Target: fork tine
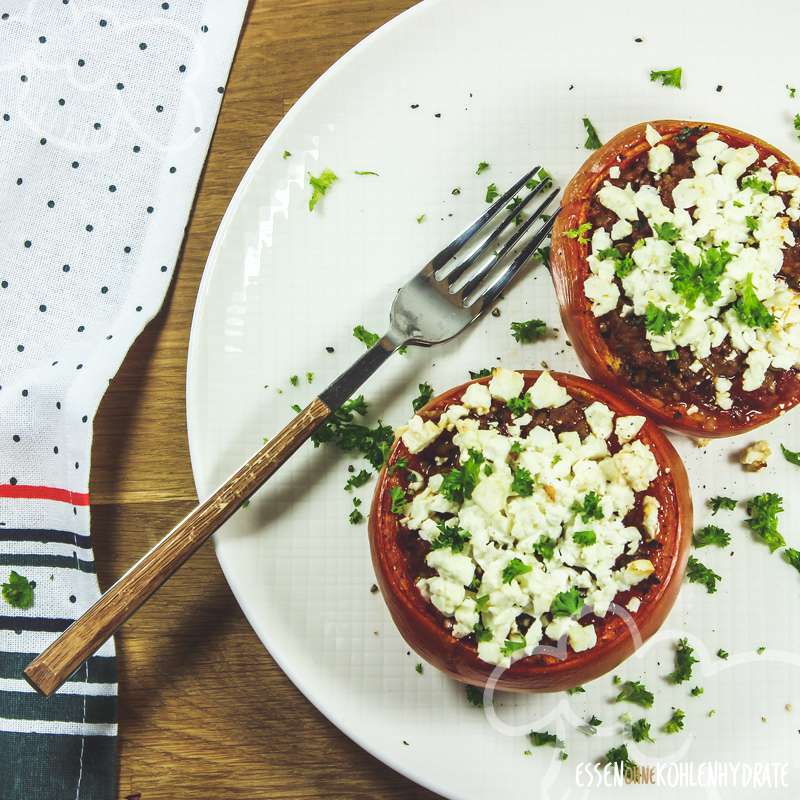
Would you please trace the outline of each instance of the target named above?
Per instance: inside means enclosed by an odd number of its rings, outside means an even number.
[[[512,199],[522,186],[536,174],[542,168],[537,165],[521,178],[497,200],[476,220],[465,229],[429,262],[428,266],[434,273],[447,263],[464,245],[468,241]]]
[[[478,271],[460,290],[461,297],[466,300],[526,233],[535,224],[539,221],[539,217],[547,209],[558,194],[560,189],[555,188],[538,206],[532,213],[531,217],[523,223],[489,262],[482,267]],[[522,206],[518,206],[516,213]]]
[[[504,289],[508,286],[538,247],[550,233],[558,213],[557,211],[543,226],[500,276],[473,300],[472,304],[481,301],[481,311],[494,302]]]
[[[535,197],[547,188],[548,182],[543,180],[538,183],[525,198],[521,200],[519,204],[513,208],[501,224],[496,227],[481,243],[476,249],[442,278],[452,287],[492,246],[528,204]],[[538,215],[544,207],[540,207],[533,215]],[[502,252],[507,252],[507,245]]]

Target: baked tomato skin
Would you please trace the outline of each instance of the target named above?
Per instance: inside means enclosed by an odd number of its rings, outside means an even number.
[[[656,580],[649,584],[638,611],[632,613],[623,608],[595,622],[597,645],[579,654],[566,647],[558,656],[533,656],[517,661],[505,671],[479,659],[474,642],[453,637],[443,624],[443,617],[419,592],[408,551],[400,545],[398,515],[391,513],[391,488],[400,484],[399,472],[391,468],[401,458],[413,466],[414,459],[400,439],[396,440],[378,479],[369,516],[369,537],[372,561],[379,588],[396,625],[407,644],[427,662],[459,682],[481,687],[488,685],[502,691],[529,692],[557,692],[580,685],[614,669],[658,630],[672,607],[682,583],[692,535],[692,499],[686,472],[677,452],[658,426],[648,419],[637,437],[650,447],[659,466],[659,474],[647,491],[661,504],[659,541],[662,545],[653,559]],[[576,399],[602,402],[619,415],[639,415],[640,410],[611,390],[574,375],[552,372],[553,377]],[[419,413],[436,419],[448,405],[455,404],[471,383],[489,383],[487,377],[459,385],[431,400]],[[523,371],[526,390],[539,378],[540,371]]]
[[[714,131],[737,142],[737,146],[755,145],[762,159],[773,154],[786,170],[800,175],[800,167],[781,151],[755,136],[717,123],[677,120],[655,120],[634,125],[619,133],[589,157],[564,190],[561,210],[553,227],[550,258],[551,272],[564,328],[583,367],[590,377],[639,407],[640,411],[663,427],[676,432],[700,438],[719,438],[741,434],[768,423],[800,402],[800,377],[795,370],[785,372],[776,397],[757,392],[752,393],[753,407],[745,411],[734,409],[734,413],[704,407],[691,414],[686,411],[692,400],[680,405],[671,405],[641,389],[631,386],[620,372],[622,359],[610,349],[600,333],[598,322],[583,291],[584,282],[590,273],[586,259],[591,247],[565,235],[566,231],[576,229],[588,220],[589,205],[613,166],[618,166],[640,155],[651,147],[644,136],[647,125],[654,126],[665,141],[688,129],[703,127],[705,133]]]

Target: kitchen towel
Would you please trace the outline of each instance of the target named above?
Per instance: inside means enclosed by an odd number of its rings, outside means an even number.
[[[160,308],[171,278],[247,6],[246,0],[0,0],[0,583],[5,585],[0,601],[0,799],[9,800],[113,800],[116,796],[116,674],[113,643],[109,642],[50,700],[37,695],[22,678],[22,668],[99,596],[90,540],[88,480],[93,417],[104,391],[136,336]]]

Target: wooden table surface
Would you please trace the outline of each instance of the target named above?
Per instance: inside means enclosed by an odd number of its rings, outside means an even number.
[[[368,798],[430,800],[435,797],[380,764],[339,732],[312,707],[272,661],[245,620],[225,582],[209,544],[123,629],[117,640],[120,674],[120,799],[139,792],[143,800],[301,798]],[[407,0],[254,0],[247,18],[172,289],[161,313],[137,341],[104,399],[96,422],[91,487],[93,506],[92,529],[101,586],[107,586],[169,529],[195,502],[185,427],[184,382],[190,322],[198,285],[212,240],[227,204],[250,161],[287,109],[334,61],[375,28],[413,4]]]

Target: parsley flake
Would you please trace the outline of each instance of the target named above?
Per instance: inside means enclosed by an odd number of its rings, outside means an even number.
[[[748,273],[745,279],[738,287],[739,295],[734,307],[739,319],[747,326],[765,329],[772,327],[775,319],[758,297],[753,287],[753,278],[752,273]]]
[[[650,734],[650,723],[645,718],[641,718],[630,725],[629,730],[632,740],[638,743],[646,741],[652,743],[654,742]]]
[[[552,746],[558,748],[564,748],[564,743],[556,735],[545,731],[540,732],[536,731],[531,731],[529,734],[529,739],[534,746]]]
[[[532,567],[526,564],[518,558],[514,556],[504,568],[502,572],[502,577],[503,583],[510,584],[511,581],[523,574],[528,573],[532,571]]]
[[[586,222],[579,225],[577,228],[566,230],[563,235],[568,238],[577,240],[578,244],[588,244],[589,240],[585,235],[592,227],[592,223]]]
[[[592,530],[581,530],[573,533],[573,539],[575,543],[585,547],[596,543],[596,533]]]
[[[771,181],[764,179],[760,179],[753,176],[750,176],[742,180],[741,189],[750,189],[755,193],[762,193],[767,194],[771,191],[772,187]]]
[[[583,146],[587,149],[594,150],[601,148],[602,144],[594,126],[588,117],[584,117],[582,121],[587,134],[587,138]]]
[[[444,478],[440,488],[440,493],[448,499],[454,502],[461,503],[472,496],[473,491],[478,482],[480,466],[484,461],[482,454],[475,450],[470,450],[468,459],[461,467],[452,469]]]
[[[363,469],[363,470],[350,476],[344,487],[345,491],[350,491],[354,488],[358,488],[364,485],[368,482],[372,475],[368,470]]]
[[[721,577],[703,564],[693,556],[689,556],[686,574],[687,579],[693,583],[699,583],[705,586],[708,593],[712,593],[716,592],[717,582],[721,580]]]
[[[786,542],[778,530],[778,514],[783,511],[783,500],[781,496],[775,493],[764,493],[751,499],[747,505],[747,513],[751,516],[745,521],[751,529],[769,548],[770,552],[774,552],[777,548],[785,546]]]
[[[425,382],[418,385],[419,395],[412,400],[412,406],[414,411],[416,412],[426,405],[433,395],[433,388],[429,383]]]
[[[505,640],[504,644],[501,647],[501,654],[504,656],[510,656],[512,653],[522,649],[525,647],[525,640]]]
[[[684,722],[685,712],[678,708],[674,709],[668,722],[663,726],[663,730],[665,733],[672,734],[676,733],[682,730],[684,726]]]
[[[462,552],[464,547],[471,537],[470,533],[460,528],[456,525],[447,525],[445,521],[438,523],[439,534],[430,544],[432,550],[449,548],[454,552]]]
[[[637,764],[630,759],[626,744],[622,744],[615,747],[610,748],[606,753],[603,760],[605,764],[607,764],[619,767],[623,771],[633,771],[637,769]]]
[[[706,525],[695,532],[693,536],[693,542],[694,546],[700,548],[712,545],[723,547],[729,545],[731,537],[729,533],[723,529],[715,525]]]
[[[379,173],[372,171],[360,170],[356,170],[355,169],[354,174],[361,176],[379,176]]]
[[[675,684],[687,681],[691,678],[693,664],[698,663],[698,659],[694,658],[694,650],[688,643],[687,638],[681,638],[677,644],[675,656],[675,670],[667,676],[667,680],[671,683]]]
[[[788,462],[796,466],[800,466],[800,451],[792,451],[787,448],[781,443],[781,450],[784,457]]]
[[[2,584],[2,595],[6,602],[14,608],[23,609],[28,609],[33,605],[34,599],[34,585],[25,577],[12,570],[7,581]]]
[[[721,648],[716,652],[716,654],[719,658],[723,660],[727,660],[729,657],[729,652]]]
[[[645,708],[650,708],[654,700],[654,695],[640,681],[625,681],[621,686],[620,690],[614,702],[629,702]]]
[[[486,203],[492,203],[500,194],[495,183],[491,183],[487,188],[485,198]]]
[[[283,159],[285,160],[291,157],[292,153],[288,150],[284,150],[282,156]]]
[[[599,520],[604,518],[604,513],[601,506],[601,497],[594,491],[589,491],[584,497],[582,502],[575,501],[570,509],[581,517],[584,522],[588,522],[594,519]]]
[[[670,311],[669,307],[662,309],[657,306],[652,302],[648,302],[645,311],[645,328],[651,333],[658,336],[662,336],[672,329],[676,321],[680,318],[679,314]]]
[[[661,224],[654,223],[653,226],[654,231],[658,239],[673,244],[680,239],[680,231],[672,222],[667,221]]]
[[[522,497],[528,497],[532,495],[533,491],[533,478],[529,470],[524,467],[517,467],[513,473],[513,478],[511,486],[511,491]]]
[[[530,320],[521,322],[512,322],[511,327],[512,337],[519,343],[531,343],[543,338],[546,334],[548,329],[546,323],[542,320],[534,318]]]
[[[312,195],[309,201],[309,211],[313,211],[318,203],[332,185],[338,180],[338,176],[332,171],[326,168],[318,177],[310,175],[309,181],[312,188]]]
[[[492,375],[491,369],[487,368],[483,368],[477,371],[469,370],[470,379],[475,380],[483,377],[487,377]]]
[[[580,685],[566,690],[567,695],[572,695],[580,693],[585,693],[584,687]]]
[[[532,402],[529,394],[526,393],[518,397],[511,398],[506,402],[507,406],[515,418],[520,416],[527,412],[531,408]]]
[[[583,606],[583,599],[577,588],[572,589],[556,594],[551,604],[550,611],[553,617],[571,616],[579,612]]]
[[[720,510],[735,510],[737,503],[737,501],[732,498],[724,496],[715,496],[710,499],[709,503],[711,507],[713,516]]]
[[[366,329],[363,325],[359,324],[353,328],[353,335],[356,339],[364,344],[367,349],[372,348],[380,339],[379,335]]]
[[[407,504],[405,490],[400,486],[394,486],[390,488],[391,508],[391,513],[399,515],[403,515]]]
[[[483,690],[478,687],[470,685],[466,685],[466,696],[467,700],[472,706],[479,707],[483,707],[484,703],[483,698]]]
[[[670,86],[672,87],[681,88],[682,71],[682,67],[677,67],[670,70],[650,70],[650,82],[661,82],[663,86]]]
[[[490,168],[490,164],[482,160],[478,165],[475,174],[479,175]]]

